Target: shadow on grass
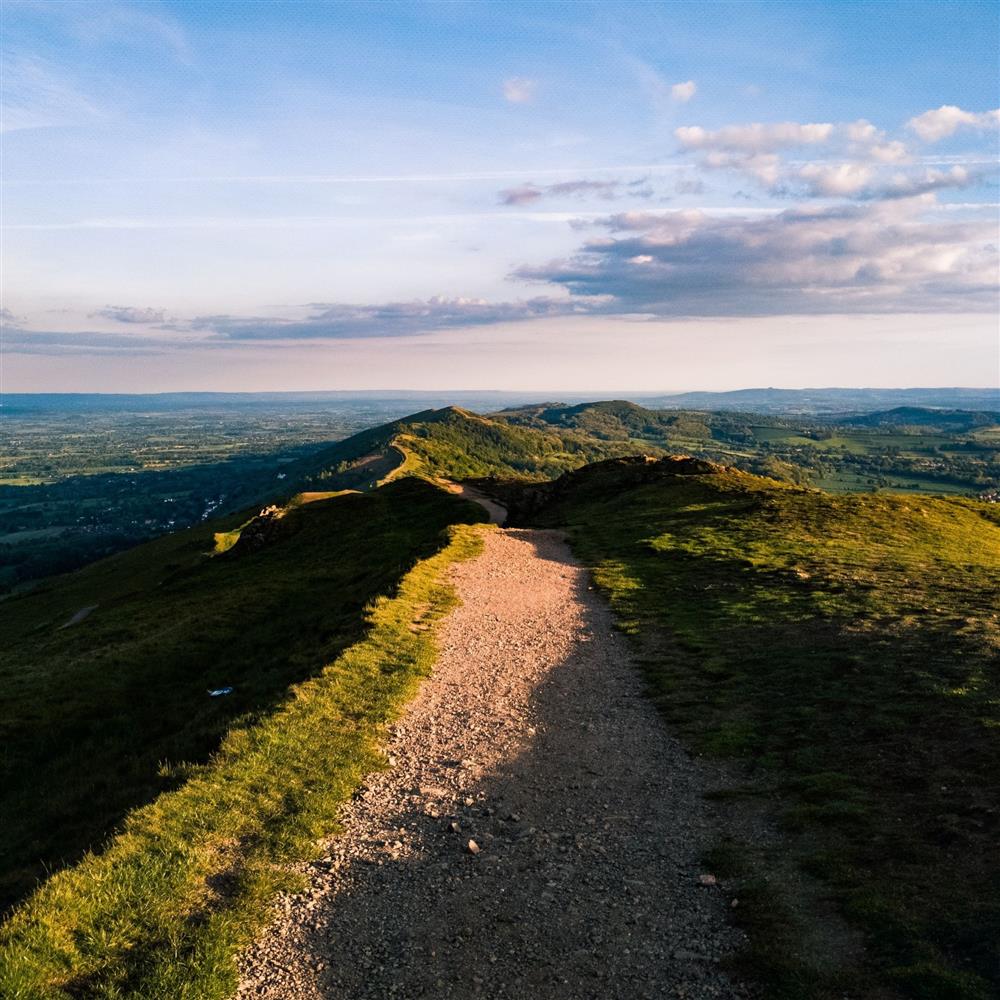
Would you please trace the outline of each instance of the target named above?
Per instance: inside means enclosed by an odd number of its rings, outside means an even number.
[[[213,526],[195,529],[119,556],[0,606],[0,625],[7,665],[0,674],[0,815],[0,905],[10,906],[52,871],[73,863],[86,851],[98,849],[129,811],[182,782],[194,766],[208,759],[228,730],[266,715],[287,696],[289,685],[308,679],[363,633],[365,606],[377,595],[391,592],[413,563],[439,549],[442,530],[451,523],[480,520],[479,511],[422,482],[407,480],[372,494],[307,505],[282,520],[280,533],[259,551],[209,558]],[[78,607],[96,604],[98,609],[72,628],[58,629]],[[232,694],[212,698],[208,691],[232,686]]]
[[[916,998],[980,1000],[1000,986],[1000,874],[995,847],[1000,833],[1000,747],[996,738],[997,634],[991,572],[947,551],[949,533],[942,529],[939,553],[914,531],[914,551],[882,542],[911,512],[903,503],[853,499],[843,502],[800,491],[748,499],[697,483],[647,490],[545,515],[545,524],[572,518],[574,546],[609,593],[626,629],[639,638],[644,668],[658,705],[695,749],[738,759],[780,794],[783,822],[802,866],[832,886],[843,910],[868,932],[872,963],[880,981]],[[830,511],[867,502],[886,523],[856,512],[838,522]]]

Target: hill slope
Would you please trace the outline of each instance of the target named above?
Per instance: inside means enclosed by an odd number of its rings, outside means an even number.
[[[218,530],[236,528],[239,517],[164,537],[0,604],[0,645],[5,651],[0,677],[0,815],[0,907],[23,895],[39,878],[98,845],[126,812],[183,781],[191,764],[204,761],[231,728],[265,716],[286,696],[290,685],[306,680],[364,633],[366,605],[378,595],[390,593],[408,567],[442,547],[442,530],[450,524],[484,519],[479,509],[415,479],[407,479],[367,495],[350,495],[293,508],[283,518],[258,518],[227,553],[211,558]],[[232,694],[210,697],[208,691],[232,687]]]
[[[1000,590],[1000,510],[971,501],[887,496],[833,496],[695,462],[624,460],[590,466],[522,495],[519,522],[569,528],[575,549],[607,592],[625,630],[637,637],[658,703],[698,750],[742,759],[752,780],[739,794],[777,807],[799,863],[831,885],[844,911],[868,931],[871,965],[867,974],[914,997],[984,998],[1000,987],[1000,866],[994,848],[1000,833],[999,673],[1000,627],[994,598]],[[843,970],[816,970],[774,897],[741,911],[757,935],[757,969],[773,976],[773,996],[839,996],[838,989],[869,991],[864,980],[837,984]],[[719,865],[736,855],[751,875],[743,900],[750,903],[782,863],[749,843],[729,846]]]
[[[640,444],[620,434],[615,440],[601,440],[581,424],[556,428],[547,424],[535,425],[504,419],[504,415],[482,416],[455,406],[419,413],[360,434],[316,454],[298,472],[307,488],[339,489],[365,487],[406,474],[432,479],[458,479],[496,475],[513,475],[536,479],[548,478],[596,459],[635,452]]]

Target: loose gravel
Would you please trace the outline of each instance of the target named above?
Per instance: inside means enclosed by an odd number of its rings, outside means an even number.
[[[624,640],[614,631],[609,612],[557,532],[499,529],[488,534],[483,555],[452,570],[462,604],[442,623],[438,666],[389,735],[389,770],[372,775],[343,813],[343,832],[326,844],[323,856],[307,867],[309,891],[280,899],[273,924],[242,960],[239,997],[292,998],[539,998],[620,1000],[646,998],[749,998],[756,994],[727,975],[719,963],[743,942],[726,917],[733,899],[698,863],[714,832],[702,798],[706,779],[645,698]]]

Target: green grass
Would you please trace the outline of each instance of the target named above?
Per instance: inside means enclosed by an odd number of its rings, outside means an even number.
[[[431,555],[406,573],[393,597],[377,597],[365,610],[365,635],[311,677],[292,687],[273,711],[254,721],[232,726],[218,751],[204,764],[189,769],[183,786],[130,813],[122,829],[99,853],[89,853],[75,866],[52,876],[0,929],[0,995],[16,1000],[75,997],[156,1000],[204,1000],[229,996],[235,986],[235,958],[269,918],[268,904],[278,890],[296,885],[288,862],[311,856],[318,838],[335,831],[338,809],[364,775],[385,765],[378,746],[386,723],[395,717],[435,661],[434,624],[454,603],[453,589],[443,581],[443,571],[455,561],[473,556],[481,547],[481,527],[456,524]],[[364,500],[372,509],[377,495]],[[403,486],[412,498],[413,483]]]
[[[434,419],[413,425],[397,442],[408,456],[407,471],[432,477],[439,476],[457,480],[497,475],[541,479],[548,478],[598,459],[616,455],[629,454],[642,449],[633,441],[604,441],[573,430],[559,432],[518,425],[453,408],[434,412]]]
[[[246,514],[166,537],[0,603],[0,647],[5,649],[0,674],[0,904],[9,905],[34,887],[37,881],[96,847],[130,810],[183,782],[189,771],[216,750],[229,730],[262,719],[282,701],[290,684],[306,681],[365,633],[365,605],[379,594],[390,593],[413,564],[440,548],[442,531],[453,522],[483,520],[481,510],[419,480],[405,480],[368,495],[353,494],[294,507],[280,522],[277,537],[259,551],[241,552],[239,545],[220,555],[210,555],[217,537],[238,529]],[[60,629],[79,609],[97,606],[80,624]],[[230,696],[210,698],[207,690],[233,686]]]
[[[1000,510],[970,501],[926,497],[834,496],[728,471],[617,490],[612,470],[581,477],[539,521],[569,526],[574,546],[609,595],[624,629],[637,637],[655,699],[697,751],[740,759],[765,791],[778,795],[781,820],[800,863],[824,882],[842,910],[868,937],[868,965],[853,970],[852,995],[879,997],[883,988],[914,998],[985,1000],[1000,988],[1000,739],[1000,624],[995,597],[1000,590]],[[844,971],[809,967],[808,956],[774,953],[774,928],[755,934],[755,959],[775,998],[843,996]]]

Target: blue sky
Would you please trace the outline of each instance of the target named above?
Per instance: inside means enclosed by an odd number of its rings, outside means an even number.
[[[996,384],[999,364],[996,325],[998,103],[996,7],[986,3],[184,3],[4,2],[2,39],[4,387],[9,390],[149,391],[166,389],[487,388],[612,391],[820,384]]]

